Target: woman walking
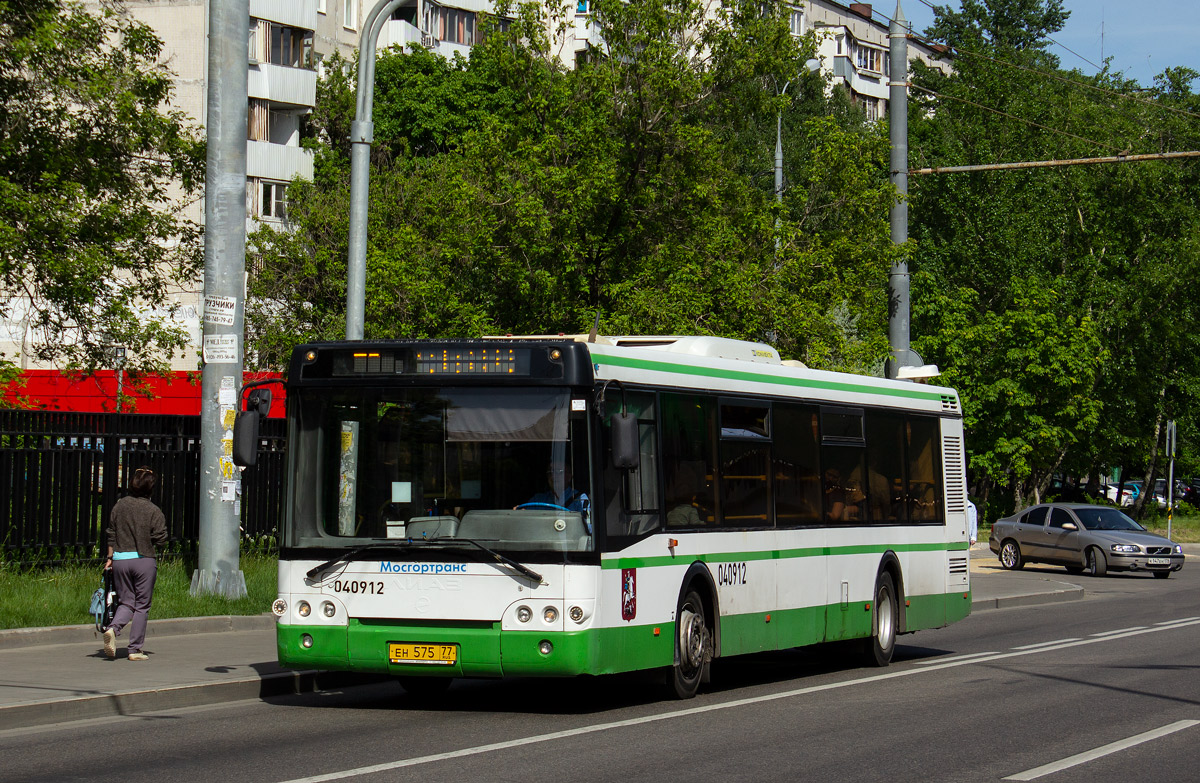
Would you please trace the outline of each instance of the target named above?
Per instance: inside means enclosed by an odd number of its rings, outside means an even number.
[[[163,512],[149,499],[156,485],[156,476],[150,468],[143,466],[135,471],[129,487],[129,495],[118,500],[112,510],[107,530],[108,558],[104,568],[112,568],[118,604],[112,623],[103,633],[105,655],[110,659],[116,658],[116,638],[127,624],[131,624],[127,657],[131,661],[149,660],[142,650],[156,576],[156,547],[165,544],[168,539]]]

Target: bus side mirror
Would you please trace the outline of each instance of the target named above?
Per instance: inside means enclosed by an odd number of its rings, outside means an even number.
[[[621,469],[633,469],[638,467],[640,459],[640,452],[637,419],[633,414],[623,412],[613,414],[611,418],[612,436],[612,458],[614,467]]]
[[[268,414],[271,403],[271,392],[267,389],[255,389],[249,393],[246,404],[246,410],[238,413],[235,421],[233,433],[232,459],[236,466],[247,467],[256,465],[260,430],[260,419]]]

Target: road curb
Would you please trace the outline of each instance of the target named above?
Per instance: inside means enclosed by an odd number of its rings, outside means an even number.
[[[274,630],[276,619],[272,614],[257,615],[231,615],[191,618],[151,619],[147,627],[147,638],[233,631]],[[83,643],[100,640],[100,633],[96,631],[95,625],[58,626],[39,628],[0,629],[0,650],[47,645]]]
[[[972,612],[1070,601],[1083,599],[1086,593],[1083,587],[1062,583],[1065,587],[1047,592],[995,597],[973,600],[971,608]]]
[[[90,719],[129,716],[172,709],[192,707],[251,699],[259,699],[316,692],[382,682],[391,678],[374,675],[316,671],[285,671],[250,678],[210,683],[202,683],[149,690],[108,693],[99,692],[68,699],[56,699],[5,706],[0,706],[0,731]]]

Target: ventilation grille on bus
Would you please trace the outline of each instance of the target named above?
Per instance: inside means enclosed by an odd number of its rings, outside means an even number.
[[[941,395],[942,409],[944,410],[957,411],[959,407],[957,398],[953,395]]]
[[[968,569],[968,562],[966,557],[951,557],[949,560],[949,573],[952,575],[963,575],[967,573]]]
[[[965,512],[966,506],[965,472],[961,438],[946,436],[943,441],[943,450],[945,469],[946,495],[946,512]]]

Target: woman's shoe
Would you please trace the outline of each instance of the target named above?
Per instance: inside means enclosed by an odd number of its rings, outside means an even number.
[[[128,660],[133,661],[144,661],[149,659],[149,656],[147,654],[140,652],[131,652],[128,656]]]
[[[110,659],[115,659],[116,655],[116,634],[114,630],[110,628],[103,631],[103,647],[106,657]]]

